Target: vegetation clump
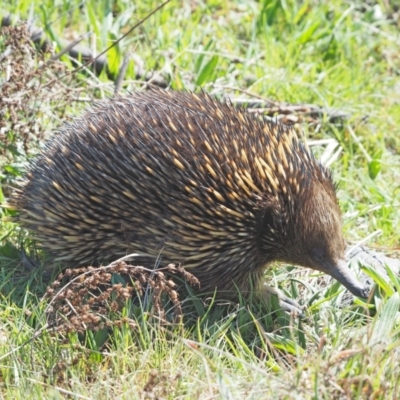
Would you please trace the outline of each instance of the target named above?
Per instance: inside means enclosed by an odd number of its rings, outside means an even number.
[[[156,318],[161,323],[179,322],[182,318],[182,309],[178,294],[176,290],[177,284],[171,279],[171,275],[176,275],[192,286],[198,286],[199,282],[195,277],[180,267],[171,264],[164,268],[155,270],[150,270],[140,266],[134,266],[122,261],[117,261],[107,266],[99,267],[87,267],[68,269],[59,275],[46,291],[45,298],[50,302],[46,311],[49,327],[62,335],[66,335],[72,332],[83,333],[89,330],[97,331],[106,327],[128,325],[134,330],[137,326],[136,322],[129,316],[129,312],[122,316],[124,308],[129,307],[129,300],[136,298],[142,300],[139,304],[144,312],[151,304],[151,317]],[[167,315],[166,305],[172,311]],[[119,282],[114,282],[119,276]]]

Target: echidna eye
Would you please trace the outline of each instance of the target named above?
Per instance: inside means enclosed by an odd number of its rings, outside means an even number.
[[[324,257],[324,251],[319,248],[314,248],[311,253],[312,257],[315,261],[319,262],[323,261]]]

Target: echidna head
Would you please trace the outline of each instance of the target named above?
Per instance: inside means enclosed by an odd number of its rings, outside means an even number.
[[[311,268],[329,274],[345,286],[354,295],[364,298],[368,297],[369,290],[362,286],[349,269],[345,260],[345,243],[342,232],[341,214],[337,203],[334,185],[326,185],[325,182],[315,181],[290,204],[291,210],[287,210],[288,204],[281,203],[280,212],[275,213],[275,223],[272,223],[276,244],[276,260]],[[279,236],[279,232],[284,234]]]

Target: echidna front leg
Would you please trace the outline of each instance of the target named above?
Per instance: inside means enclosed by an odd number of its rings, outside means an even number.
[[[303,317],[305,316],[302,308],[297,302],[290,298],[284,295],[282,291],[274,287],[263,284],[263,295],[270,304],[270,296],[277,296],[280,307],[287,312],[299,317]]]

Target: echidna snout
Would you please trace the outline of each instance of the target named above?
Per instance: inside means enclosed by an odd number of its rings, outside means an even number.
[[[279,123],[266,121],[255,115],[204,95],[158,90],[151,90],[101,102],[81,117],[67,125],[51,140],[32,166],[20,189],[15,191],[9,201],[8,207],[19,211],[17,219],[23,227],[33,231],[42,247],[57,260],[67,265],[111,261],[132,252],[146,254],[150,263],[161,257],[161,263],[179,262],[199,279],[202,291],[236,294],[238,288],[245,293],[249,291],[251,281],[260,286],[263,268],[273,261],[282,260],[323,271],[333,276],[355,294],[364,297],[363,289],[350,272],[342,266],[343,240],[335,189],[329,171],[319,163],[299,140],[293,128]]]
[[[288,235],[288,239],[279,257],[283,261],[311,268],[323,272],[332,276],[345,286],[350,292],[359,297],[367,298],[370,291],[359,282],[350,271],[345,260],[345,243],[341,233],[342,224],[341,223],[340,212],[334,191],[326,191],[316,179],[308,189],[306,205],[299,206],[299,213],[294,213],[294,220],[283,226],[296,226],[296,230],[297,234]],[[302,211],[307,217],[299,217]],[[326,193],[330,193],[329,197]]]

